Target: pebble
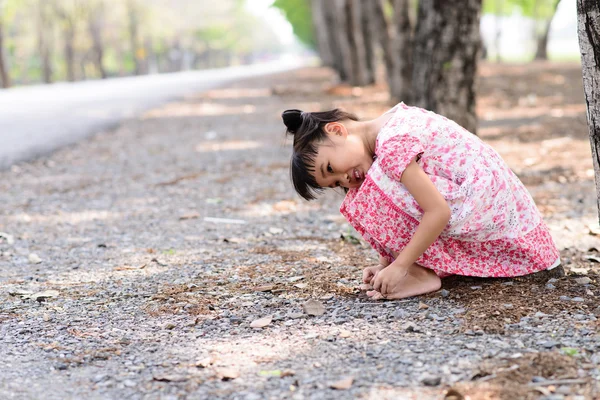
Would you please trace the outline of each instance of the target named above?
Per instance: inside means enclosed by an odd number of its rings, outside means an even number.
[[[564,301],[569,301],[572,299],[568,296],[563,296],[565,295],[561,296],[560,295],[559,300]]]
[[[583,302],[586,300],[581,297],[575,297],[571,299],[571,301],[576,302]]]
[[[588,277],[580,277],[575,279],[576,283],[577,283],[580,285],[586,285],[592,282],[592,280]]]
[[[441,296],[445,298],[449,296],[449,291],[445,289],[442,289],[440,292]]]
[[[422,384],[426,386],[438,386],[441,382],[441,378],[440,376],[427,373],[424,373],[419,379]]]
[[[546,284],[545,288],[546,286],[546,288],[551,290],[556,289],[556,286],[550,283],[549,283],[547,284]]]

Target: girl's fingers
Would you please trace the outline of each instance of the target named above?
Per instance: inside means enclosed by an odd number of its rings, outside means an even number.
[[[371,277],[373,274],[370,268],[367,268],[363,270],[363,282],[366,283],[370,283],[371,279]]]

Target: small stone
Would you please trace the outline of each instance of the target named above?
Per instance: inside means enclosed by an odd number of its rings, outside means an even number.
[[[546,284],[545,288],[546,286],[546,288],[551,290],[556,289],[556,286],[552,284],[548,283],[550,284]]]
[[[55,368],[58,370],[66,370],[68,367],[68,365],[64,363],[60,362],[55,365]]]
[[[170,330],[175,328],[176,326],[176,325],[172,323],[168,323],[164,325],[164,329]]]
[[[580,277],[575,279],[576,283],[580,285],[586,285],[592,282],[592,280],[588,277]]]
[[[410,332],[418,332],[420,331],[418,327],[413,323],[411,322],[407,322],[402,328],[403,331]]]
[[[443,289],[440,291],[440,295],[445,298],[449,296],[449,291],[445,289]]]
[[[478,290],[482,289],[482,286],[471,286],[470,288],[473,290]]]
[[[430,373],[425,373],[419,379],[422,384],[426,386],[438,386],[441,382],[441,377],[436,375],[428,374]]]
[[[325,309],[322,303],[316,300],[311,299],[304,303],[303,306],[304,311],[309,315],[317,316],[321,316],[325,313]]]
[[[592,291],[588,289],[586,291],[586,295],[590,296],[594,296],[594,295],[593,291]]]
[[[502,285],[509,286],[515,285],[514,284],[514,282],[512,281],[506,281],[508,282],[503,282]]]
[[[545,341],[547,342],[543,342],[542,345],[545,348],[550,349],[552,348],[560,345],[560,343],[555,341]]]
[[[511,309],[513,308],[513,304],[507,303],[502,305],[504,306],[503,307],[506,309]]]
[[[558,279],[554,278],[552,278],[548,280],[547,283],[552,284],[558,282]]]
[[[559,300],[564,301],[569,301],[572,299],[568,296],[561,296],[560,295]]]
[[[544,377],[538,376],[533,376],[531,380],[531,381],[535,383],[544,382],[546,379]]]
[[[419,302],[418,309],[420,310],[424,309],[428,309],[429,307],[428,305],[422,302]]]
[[[37,254],[33,253],[30,253],[28,257],[29,262],[33,264],[38,264],[42,262],[42,260]]]
[[[581,297],[575,297],[571,299],[571,301],[576,302],[584,302],[585,300]]]
[[[471,349],[472,350],[477,348],[477,345],[474,343],[467,343],[466,345],[465,343],[465,347],[468,349]]]
[[[289,314],[288,313],[288,317],[292,319],[298,319],[304,317],[304,313],[294,312]]]
[[[347,330],[341,330],[339,334],[340,337],[343,338],[347,338],[351,336],[351,332]]]

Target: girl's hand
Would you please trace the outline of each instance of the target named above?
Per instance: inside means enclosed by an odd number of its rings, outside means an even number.
[[[372,284],[372,281],[379,272],[383,270],[386,266],[379,264],[381,265],[370,267],[368,267],[363,270],[363,283],[368,284]]]
[[[374,278],[373,287],[374,290],[379,292],[381,295],[385,296],[393,293],[396,286],[405,278],[408,273],[408,268],[400,267],[402,266],[392,264],[392,265],[377,273]]]

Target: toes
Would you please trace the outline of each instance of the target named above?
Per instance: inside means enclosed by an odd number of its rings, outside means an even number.
[[[385,299],[386,297],[379,292],[374,290],[372,290],[367,292],[367,296],[371,297],[374,301],[375,300]]]

